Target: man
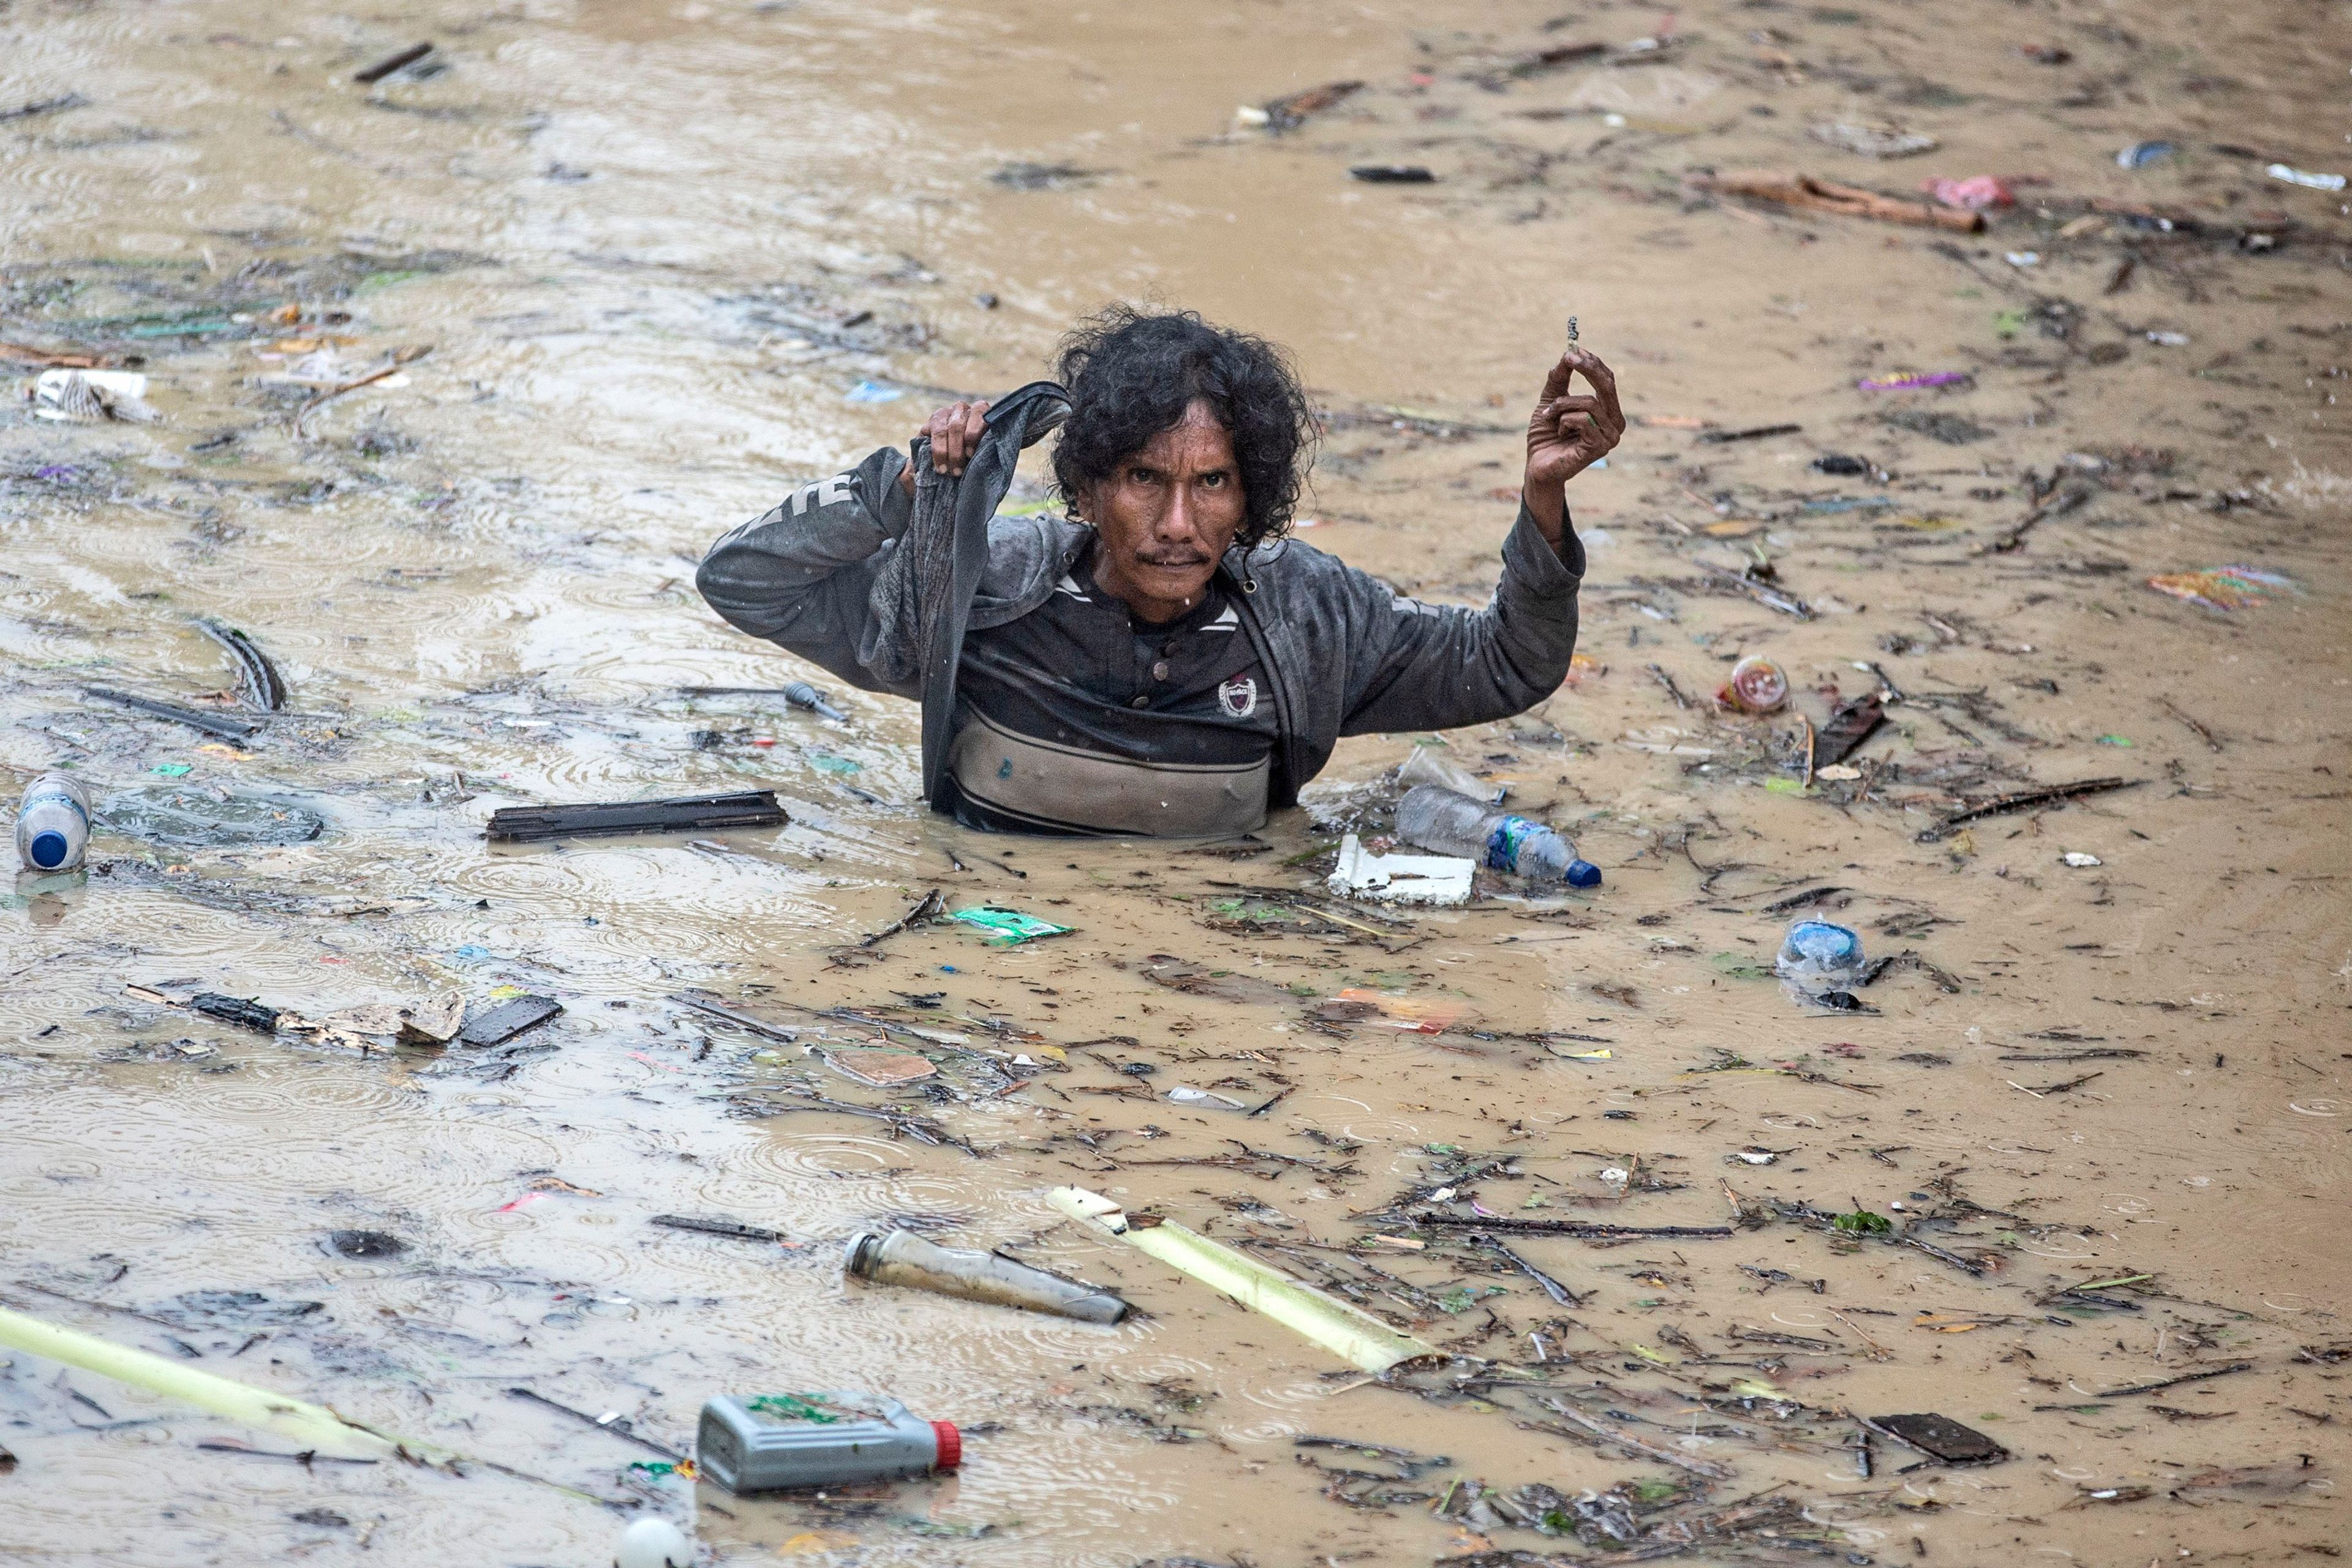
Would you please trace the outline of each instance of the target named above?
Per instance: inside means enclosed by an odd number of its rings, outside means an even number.
[[[1036,383],[997,405],[957,403],[932,415],[908,456],[886,447],[840,477],[813,485],[720,540],[698,569],[698,587],[720,616],[856,685],[925,702],[926,788],[934,808],[981,829],[1202,838],[1251,831],[1319,771],[1341,734],[1462,726],[1517,714],[1556,691],[1570,663],[1584,557],[1566,511],[1564,484],[1613,448],[1625,428],[1612,373],[1596,356],[1572,346],[1551,369],[1529,423],[1521,503],[1493,600],[1480,611],[1422,605],[1311,547],[1286,539],[1314,428],[1303,391],[1281,351],[1187,313],[1114,309],[1083,325],[1063,347],[1060,386]],[[1058,423],[1055,482],[1073,518],[993,518],[1020,448]],[[1584,375],[1593,395],[1571,395],[1571,374]]]

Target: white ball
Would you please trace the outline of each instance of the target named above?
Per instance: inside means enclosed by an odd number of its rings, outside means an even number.
[[[689,1538],[668,1520],[647,1516],[630,1524],[622,1535],[615,1553],[614,1568],[695,1568],[696,1551]]]

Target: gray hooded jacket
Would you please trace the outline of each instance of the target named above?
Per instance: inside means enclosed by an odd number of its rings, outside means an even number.
[[[1422,604],[1313,547],[1288,539],[1228,553],[1219,571],[1268,675],[1282,729],[1271,805],[1291,805],[1344,734],[1454,728],[1516,715],[1554,693],[1569,672],[1584,553],[1570,527],[1556,551],[1523,507],[1501,551],[1503,575],[1488,605],[1476,610]],[[885,678],[906,668],[906,648],[877,648],[875,591],[916,510],[898,481],[909,457],[884,447],[845,474],[811,484],[719,540],[700,564],[696,584],[708,603],[736,628],[772,642],[854,685],[937,705],[919,672],[911,679]],[[1002,625],[1035,610],[1085,550],[1091,531],[1082,524],[1045,516],[993,517],[987,522],[985,559],[965,623],[973,629]],[[915,460],[927,479],[928,459],[919,441]],[[927,766],[926,791],[938,782]]]

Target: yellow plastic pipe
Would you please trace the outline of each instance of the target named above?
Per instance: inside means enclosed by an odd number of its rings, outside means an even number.
[[[336,1458],[371,1459],[404,1458],[438,1465],[454,1461],[460,1456],[436,1446],[386,1436],[353,1423],[327,1409],[195,1369],[183,1363],[56,1325],[0,1307],[0,1346],[24,1351],[197,1406],[223,1417],[279,1435],[307,1450]]]
[[[1048,1203],[1072,1218],[1117,1237],[1281,1323],[1366,1372],[1379,1373],[1412,1358],[1438,1353],[1435,1347],[1415,1337],[1400,1332],[1363,1310],[1307,1286],[1279,1270],[1171,1221],[1149,1226],[1132,1225],[1117,1202],[1083,1188],[1059,1187],[1047,1194]]]

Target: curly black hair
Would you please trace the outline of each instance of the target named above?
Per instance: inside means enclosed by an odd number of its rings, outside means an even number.
[[[1145,311],[1116,304],[1082,321],[1062,343],[1058,374],[1073,403],[1052,458],[1056,489],[1066,504],[1087,487],[1107,479],[1159,435],[1179,424],[1194,400],[1207,403],[1231,436],[1246,510],[1234,544],[1245,550],[1286,532],[1298,499],[1317,426],[1287,353],[1265,339],[1212,325],[1193,311]]]

